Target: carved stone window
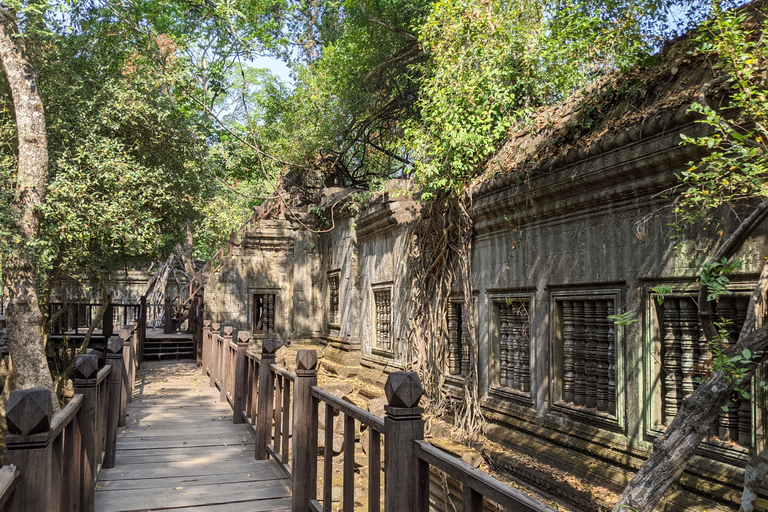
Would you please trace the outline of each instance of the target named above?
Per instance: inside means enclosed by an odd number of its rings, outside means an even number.
[[[391,287],[374,290],[375,318],[375,325],[374,350],[392,353],[392,325],[391,302]]]
[[[450,302],[448,305],[448,318],[447,316],[449,345],[448,348],[448,358],[449,374],[452,376],[465,376],[469,373],[470,361],[470,345],[468,328],[462,317],[463,311],[463,304],[458,302]]]
[[[499,325],[499,345],[498,350],[499,358],[498,362],[499,374],[498,380],[499,386],[519,391],[525,393],[529,393],[531,384],[530,371],[530,301],[526,299],[509,298],[502,302],[496,302]]]
[[[619,403],[623,404],[621,380],[623,375],[621,370],[623,358],[618,344],[619,334],[624,331],[607,317],[617,313],[621,293],[617,291],[590,290],[582,293],[564,292],[553,293],[554,332],[553,343],[553,409],[614,429],[623,428],[624,420]]]
[[[615,354],[615,340],[614,325],[607,317],[615,312],[613,300],[561,300],[563,314],[563,365],[564,369],[563,384],[563,401],[615,415],[616,407]]]
[[[253,294],[253,333],[273,333],[275,326],[275,306],[276,294]]]
[[[340,273],[338,271],[328,274],[328,298],[329,304],[328,323],[333,326],[338,327],[340,320],[340,297],[339,293]]]
[[[661,382],[661,396],[657,403],[660,409],[655,422],[662,429],[669,425],[679,410],[683,400],[693,393],[701,379],[712,369],[713,349],[704,337],[698,317],[698,309],[692,296],[681,295],[676,297],[666,297],[661,306],[654,301],[654,308],[657,318],[658,339],[656,360],[656,372]],[[716,425],[712,428],[709,438],[710,442],[716,444],[720,443],[727,447],[732,443],[747,448],[752,446],[753,417],[751,401],[735,391],[726,410],[722,412]],[[737,339],[746,317],[749,299],[745,297],[721,297],[714,312],[714,318],[726,336],[720,348],[724,350]]]

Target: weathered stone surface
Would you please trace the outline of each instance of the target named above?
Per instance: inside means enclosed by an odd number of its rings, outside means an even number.
[[[6,419],[9,433],[20,435],[28,435],[46,432],[50,429],[53,411],[50,391],[42,389],[25,389],[12,391],[8,399]]]
[[[250,332],[240,330],[242,331],[238,331],[237,338],[237,342],[241,343],[245,343],[249,342],[251,336]]]
[[[429,439],[430,444],[431,444],[443,450],[460,459],[466,463],[476,468],[479,467],[483,460],[482,454],[474,449],[448,437],[436,437]]]
[[[384,405],[387,405],[387,398],[383,397],[372,399],[367,402],[367,409],[370,413],[375,415],[379,417],[384,417],[385,413]]]
[[[82,354],[77,356],[76,361],[76,377],[82,379],[90,379],[95,378],[98,372],[98,357],[94,354]]]
[[[387,380],[385,387],[385,393],[387,398],[388,404],[393,407],[400,407],[409,408],[417,406],[421,397],[425,392],[416,372],[392,372]]]

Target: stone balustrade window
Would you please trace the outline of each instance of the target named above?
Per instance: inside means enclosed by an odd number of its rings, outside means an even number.
[[[275,308],[276,294],[253,294],[253,333],[273,333],[275,328]]]
[[[658,338],[660,342],[655,355],[656,372],[661,382],[661,399],[657,402],[661,410],[656,421],[662,429],[669,425],[679,410],[683,400],[692,394],[701,380],[711,371],[714,347],[705,339],[698,317],[698,308],[692,296],[665,297],[661,306],[654,302],[657,319]],[[716,425],[712,428],[709,438],[711,442],[733,443],[746,448],[752,446],[753,417],[751,400],[735,391],[726,409],[722,412]],[[724,350],[737,339],[746,317],[749,299],[745,297],[721,297],[714,311],[714,318],[724,336],[720,349]]]
[[[616,331],[614,323],[608,317],[616,311],[614,298],[592,298],[575,296],[556,298],[556,310],[559,315],[557,339],[558,369],[558,383],[561,403],[574,407],[586,412],[593,411],[616,417],[617,405],[617,364]]]
[[[392,322],[391,299],[391,288],[374,290],[375,318],[375,326],[374,349],[381,351],[388,352],[392,352]]]
[[[468,375],[470,366],[470,344],[468,328],[462,317],[463,311],[463,304],[458,302],[450,302],[448,305],[448,314],[447,318],[449,346],[448,347],[448,360],[449,374],[453,376],[464,376]]]
[[[498,349],[499,359],[498,363],[499,371],[499,386],[523,392],[529,394],[531,385],[530,368],[530,302],[526,299],[509,299],[495,304],[498,313],[499,325],[499,345]]]
[[[340,322],[340,301],[339,290],[340,276],[338,272],[329,274],[328,279],[328,298],[329,304],[328,323],[334,326],[338,326]]]

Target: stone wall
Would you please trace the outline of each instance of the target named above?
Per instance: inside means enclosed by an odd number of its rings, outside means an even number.
[[[724,208],[699,224],[678,229],[669,197],[696,150],[678,144],[679,133],[696,134],[701,128],[685,116],[669,115],[644,127],[606,136],[606,142],[521,177],[509,173],[487,183],[473,193],[475,233],[471,258],[473,297],[472,311],[479,345],[478,361],[468,360],[465,326],[460,323],[463,294],[456,293],[447,305],[449,334],[445,392],[460,397],[467,365],[476,364],[480,378],[480,398],[491,438],[518,452],[618,491],[649,455],[653,441],[661,437],[683,398],[696,387],[695,374],[713,354],[700,334],[692,296],[700,267],[738,224],[738,213]],[[308,340],[326,344],[326,357],[348,366],[362,365],[361,378],[381,383],[391,370],[404,368],[411,356],[407,342],[408,306],[412,298],[407,279],[407,248],[420,242],[411,235],[421,207],[411,196],[397,191],[406,185],[394,182],[387,191],[366,202],[362,211],[354,211],[351,191],[328,190],[320,206],[333,228],[312,232],[291,218],[262,221],[230,255],[205,289],[207,314],[214,321],[235,319],[236,328],[252,329],[254,295],[276,295],[275,333],[284,343]],[[728,509],[738,502],[743,469],[750,449],[764,434],[762,409],[736,397],[683,475],[667,510],[690,509],[693,503],[708,510]],[[736,256],[743,266],[730,280],[732,293],[718,304],[718,315],[731,320],[731,332],[739,330],[746,302],[768,251],[764,226]],[[538,472],[506,460],[499,463],[511,473],[554,495],[569,489],[559,478],[544,479]],[[615,324],[610,315],[630,312],[635,317]]]

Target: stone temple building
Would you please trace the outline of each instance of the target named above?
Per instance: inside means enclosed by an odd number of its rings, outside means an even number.
[[[612,77],[554,107],[539,112],[513,134],[488,165],[487,179],[469,191],[474,235],[470,257],[472,304],[468,305],[460,288],[446,300],[447,338],[444,393],[460,396],[470,366],[478,370],[480,402],[489,439],[580,479],[620,491],[649,454],[683,401],[697,386],[696,371],[710,362],[713,352],[701,335],[694,298],[701,266],[738,224],[743,211],[724,208],[693,226],[679,223],[671,206],[680,189],[679,174],[701,155],[697,147],[681,144],[681,132],[693,137],[708,130],[687,109],[706,90],[706,100],[715,107],[727,103],[728,86],[702,87],[712,81],[713,69],[705,58],[688,55],[682,43],[668,50],[663,63]],[[205,318],[253,331],[254,338],[275,337],[285,344],[314,343],[324,345],[328,362],[358,369],[358,378],[383,383],[388,372],[407,368],[413,355],[408,339],[410,290],[407,249],[420,242],[413,229],[425,210],[409,183],[393,182],[357,208],[344,208],[354,202],[354,190],[326,188],[319,202],[327,221],[321,224],[307,206],[268,217],[249,227],[206,285]],[[662,506],[667,510],[730,510],[738,507],[749,450],[762,443],[765,434],[762,392],[757,388],[755,402],[736,395]],[[749,297],[768,251],[764,226],[736,254],[742,267],[730,277],[729,294],[720,299],[716,312],[734,337],[743,322]],[[513,459],[496,461],[510,474],[544,492],[563,497],[582,510],[601,510],[599,502],[573,485]],[[469,352],[465,308],[469,308],[478,345],[476,358]],[[619,323],[607,317],[629,312]]]

